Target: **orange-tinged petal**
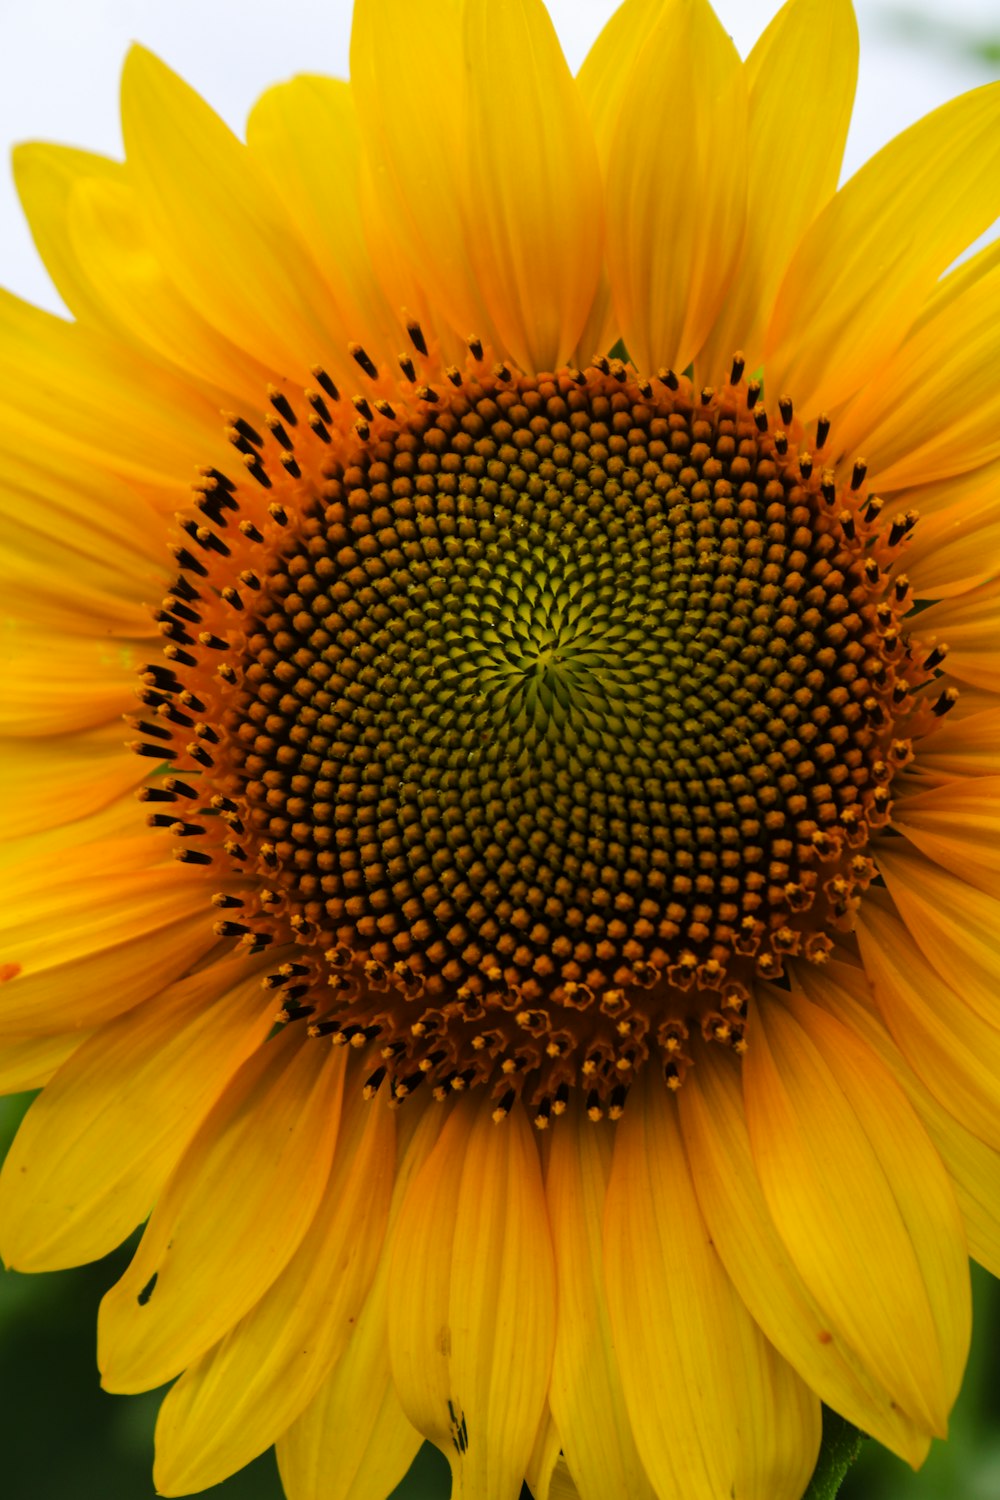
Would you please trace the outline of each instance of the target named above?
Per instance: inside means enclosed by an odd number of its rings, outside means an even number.
[[[854,1351],[910,1418],[934,1434],[944,1435],[967,1352],[969,1310],[967,1269],[961,1225],[943,1168],[906,1100],[878,1062],[851,1033],[808,1004],[780,998],[781,992],[760,985],[752,1008],[744,1070],[746,1113],[756,1171],[776,1227],[804,1282],[829,1319],[831,1331]]]
[[[869,483],[876,492],[929,482],[980,467],[1000,456],[1000,394],[993,376],[1000,354],[1000,266],[995,266],[956,296],[941,295],[930,316],[925,317],[871,384],[836,421],[836,443],[848,454],[863,453],[868,463]]]
[[[203,1122],[164,1189],[129,1268],[102,1301],[98,1327],[98,1362],[106,1390],[132,1392],[162,1384],[207,1350],[258,1301],[291,1258],[312,1221],[327,1183],[340,1114],[344,1060],[334,1049],[304,1042],[300,1031],[292,1026],[246,1060]]]
[[[604,1258],[601,1229],[613,1141],[613,1126],[595,1126],[579,1108],[559,1119],[553,1131],[546,1180],[546,1190],[558,1275],[558,1312],[556,1342],[549,1401],[568,1464],[583,1500],[603,1500],[606,1496],[652,1497],[654,1493],[640,1461],[626,1408],[604,1292]]]
[[[217,1345],[184,1371],[162,1404],[157,1425],[155,1481],[158,1494],[186,1495],[221,1482],[270,1446],[307,1405],[349,1342],[377,1266],[389,1208],[395,1162],[395,1123],[384,1097],[371,1104],[363,1098],[362,1085],[374,1062],[349,1068],[342,1117],[330,1177],[313,1221],[288,1265],[246,1316]]]
[[[922,775],[937,781],[967,776],[976,777],[993,775],[1000,760],[1000,708],[989,708],[965,717],[947,716],[932,733],[920,741],[917,768]]]
[[[750,1500],[799,1500],[814,1466],[820,1438],[819,1401],[765,1339],[723,1268],[695,1197],[673,1101],[659,1078],[644,1078],[633,1089],[617,1133],[605,1211],[604,1232],[608,1303],[628,1408],[639,1453],[657,1495],[690,1500],[713,1500],[736,1494]]]
[[[749,206],[746,237],[730,288],[697,364],[699,377],[716,384],[727,377],[735,349],[743,350],[751,372],[762,364],[764,332],[779,284],[803,233],[836,189],[855,91],[858,59],[857,25],[850,0],[795,0],[782,6],[754,47],[746,62],[748,103],[747,198]],[[781,211],[769,212],[763,207],[778,196]]]
[[[892,824],[926,855],[965,880],[987,892],[996,892],[1000,887],[1000,775],[949,781],[943,786],[896,799],[892,808]]]
[[[468,210],[473,228],[468,241],[471,262],[487,308],[504,348],[524,370],[551,370],[569,357],[581,334],[597,289],[602,253],[602,201],[598,160],[583,101],[566,63],[553,26],[541,0],[478,0],[464,7],[465,64],[471,81],[465,113],[468,148]]]
[[[376,362],[396,356],[402,332],[400,310],[387,302],[378,283],[366,237],[360,194],[361,139],[352,89],[346,81],[304,74],[267,90],[254,106],[247,121],[247,142],[252,155],[262,164],[278,196],[316,258],[337,305],[341,324],[353,330],[351,337],[362,341]]]
[[[963,995],[967,1003],[992,1025],[1000,1025],[1000,995],[997,982],[1000,975],[1000,900],[943,869],[901,840],[881,840],[875,850],[877,864],[895,904],[914,941],[940,975]]]
[[[823,1401],[914,1465],[924,1458],[931,1439],[904,1416],[847,1343],[834,1337],[827,1319],[800,1276],[774,1225],[755,1172],[742,1097],[740,1063],[715,1045],[701,1049],[678,1097],[681,1125],[698,1199],[715,1247],[748,1309],[768,1338]]]
[[[131,790],[145,775],[140,759],[123,749],[123,725],[118,720],[80,734],[33,739],[0,740],[0,818],[5,835],[15,837],[70,822],[103,808]]]
[[[986,1144],[1000,1151],[1000,1030],[967,1004],[960,990],[933,968],[915,947],[905,925],[894,913],[870,899],[865,902],[857,923],[858,946],[881,1014],[901,1053],[933,1096]]]
[[[261,166],[200,97],[147,50],[134,45],[126,60],[122,77],[122,123],[129,174],[165,270],[205,320],[277,373],[309,383],[309,368],[315,361],[349,369],[346,345],[353,331],[339,327],[329,292]]]
[[[621,110],[607,165],[606,220],[607,260],[619,329],[632,359],[640,369],[653,373],[663,365],[684,369],[701,348],[711,328],[739,258],[746,214],[746,86],[741,59],[706,0],[673,0],[641,49],[629,84],[627,109]],[[697,212],[692,212],[692,184],[697,184]],[[683,157],[684,171],[666,167]]]
[[[986,85],[944,105],[893,139],[839,191],[806,232],[781,285],[765,340],[765,369],[774,389],[791,392],[803,418],[844,401],[883,366],[898,347],[942,271],[995,219],[1000,201],[1000,86]]]
[[[532,1453],[526,1466],[525,1480],[533,1500],[549,1500],[556,1469],[560,1461],[561,1449],[561,1438],[547,1404],[543,1412]]]
[[[994,579],[961,596],[940,600],[921,613],[919,625],[921,639],[939,639],[948,645],[947,670],[955,678],[992,692],[1000,692],[1000,583]]]
[[[25,623],[7,620],[0,631],[0,666],[5,690],[0,697],[0,732],[26,738],[92,729],[119,719],[122,746],[135,735],[119,718],[124,712],[135,708],[136,669],[156,650],[157,642],[103,637],[78,637],[60,632],[41,631]]]
[[[386,1322],[392,1253],[387,1232],[374,1279],[347,1348],[311,1403],[280,1437],[276,1445],[278,1465],[288,1500],[353,1500],[366,1495],[388,1495],[403,1478],[423,1441],[404,1413],[391,1378]],[[446,1117],[446,1110],[433,1103],[422,1110],[419,1097],[398,1114],[400,1159],[393,1188],[389,1220],[390,1232],[412,1181],[434,1147]],[[406,1141],[403,1129],[413,1126],[411,1136]]]
[[[31,1107],[13,1143],[0,1180],[4,1254],[9,1263],[24,1271],[51,1270],[96,1259],[114,1249],[145,1216],[199,1123],[243,1060],[267,1038],[275,1007],[261,994],[259,968],[247,977],[245,964],[212,964],[108,1024],[76,1051]]]
[[[539,1427],[550,1373],[555,1321],[555,1278],[537,1145],[525,1111],[518,1105],[500,1126],[492,1121],[493,1100],[482,1096],[465,1099],[446,1122],[436,1149],[412,1185],[395,1230],[389,1301],[389,1349],[395,1383],[408,1419],[450,1457],[455,1500],[516,1500]]]
[[[943,1106],[914,1072],[872,1011],[865,972],[842,963],[832,962],[821,967],[810,964],[796,964],[791,979],[809,999],[852,1029],[879,1057],[900,1084],[923,1123],[947,1169],[964,1222],[972,1256],[996,1275],[1000,1266],[1000,1210],[995,1189],[1000,1173],[1000,1153],[980,1140]]]
[[[912,580],[917,598],[942,599],[965,593],[993,576],[993,559],[1000,548],[1000,461],[965,473],[895,493],[885,512],[887,519],[896,513],[916,509],[920,520],[908,539],[905,557],[905,570]]]

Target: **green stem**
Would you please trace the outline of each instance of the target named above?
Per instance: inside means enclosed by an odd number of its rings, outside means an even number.
[[[812,1480],[803,1500],[834,1500],[848,1471],[858,1457],[864,1439],[864,1435],[838,1415],[824,1407],[823,1412],[823,1438],[819,1456]]]

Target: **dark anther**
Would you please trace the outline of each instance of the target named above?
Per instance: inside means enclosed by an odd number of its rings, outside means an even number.
[[[477,336],[471,334],[467,340],[467,346],[474,360],[478,362],[482,361],[483,357],[483,347],[481,339]]]
[[[426,357],[428,353],[426,341],[420,324],[415,318],[406,322],[407,333],[414,347],[420,355]]]
[[[843,533],[849,541],[854,541],[856,536],[856,528],[853,514],[848,510],[843,510],[838,517]]]
[[[657,379],[665,386],[672,391],[677,391],[679,388],[679,379],[673,370],[668,368],[660,368],[657,373]]]
[[[177,795],[162,788],[143,786],[138,789],[136,796],[140,802],[173,802]]]
[[[216,893],[211,897],[212,905],[217,908],[226,909],[238,909],[243,907],[245,903],[242,898],[226,893]]]
[[[272,502],[268,507],[268,513],[271,519],[277,524],[283,527],[287,524],[288,518],[287,513],[283,505],[277,502]]]
[[[232,424],[235,428],[245,439],[258,448],[262,446],[264,440],[254,427],[242,417],[238,417],[234,419]]]
[[[403,353],[398,356],[398,362],[401,370],[404,376],[411,384],[416,382],[417,377],[415,367],[412,358],[407,354]]]
[[[203,851],[193,848],[182,847],[173,850],[173,857],[180,862],[203,865],[208,865],[212,863],[212,857]]]
[[[836,501],[836,488],[832,478],[824,478],[820,486],[820,491],[826,504],[831,505]]]
[[[867,462],[860,458],[855,461],[852,472],[851,481],[851,489],[856,492],[863,484],[867,471]]]
[[[253,522],[245,520],[240,523],[239,528],[242,535],[252,542],[259,543],[263,541],[263,535]]]
[[[339,391],[333,380],[322,366],[313,365],[310,372],[330,399],[336,403],[339,399]]]
[[[199,633],[198,639],[200,644],[208,649],[219,650],[228,650],[230,645],[228,641],[211,632],[205,631]]]
[[[361,395],[355,395],[351,399],[353,405],[362,417],[369,421],[373,419],[373,414],[371,406],[365,397]]]
[[[164,786],[176,796],[182,797],[193,800],[199,796],[198,792],[187,784],[172,776],[165,779]]]
[[[752,379],[747,383],[746,398],[747,410],[753,410],[759,400],[762,390],[762,382],[756,379]]]
[[[715,392],[713,387],[706,386],[701,389],[700,398],[701,404],[705,406],[710,406],[713,401]]]
[[[878,584],[881,574],[877,563],[875,559],[870,557],[865,560],[864,567],[865,576],[868,583],[873,587]]]
[[[280,446],[287,450],[292,449],[293,443],[280,419],[275,414],[266,414],[265,422],[273,436]]]
[[[923,669],[926,671],[931,671],[938,667],[945,658],[948,651],[948,646],[943,643],[935,645],[923,662]]]
[[[439,398],[436,392],[430,387],[426,385],[417,386],[416,394],[419,399],[432,404],[437,402]]]
[[[758,431],[762,433],[767,432],[768,428],[768,419],[766,411],[762,407],[755,412],[754,420]]]
[[[301,477],[301,469],[294,454],[290,452],[286,452],[279,455],[279,460],[286,471],[291,477],[296,479]]]
[[[332,419],[329,409],[321,394],[315,390],[307,389],[304,393],[307,400],[313,409],[325,423],[330,423]]]
[[[735,386],[739,384],[745,369],[745,357],[742,351],[737,351],[733,356],[730,374],[730,384]]]
[[[378,374],[377,368],[364,348],[358,342],[348,344],[348,351],[369,378],[376,379]]]
[[[778,398],[778,405],[782,420],[787,426],[791,423],[794,409],[792,399],[786,395]]]
[[[269,400],[279,414],[292,426],[296,425],[297,419],[294,411],[285,395],[274,386],[268,386],[268,393]]]
[[[610,362],[607,356],[599,354],[595,354],[592,359],[592,365],[605,375],[610,375]]]
[[[311,412],[307,418],[308,424],[313,432],[323,443],[330,443],[330,433],[328,428],[317,413]]]
[[[813,463],[812,456],[807,452],[800,454],[799,461],[799,465],[800,475],[803,480],[807,480],[811,477],[813,469]]]
[[[241,923],[229,920],[221,920],[213,924],[213,930],[216,935],[222,937],[240,937],[251,932],[253,930]]]
[[[395,410],[388,401],[383,398],[374,401],[375,410],[384,417],[390,420],[394,420],[396,415]]]
[[[870,496],[867,500],[862,512],[865,520],[869,523],[873,522],[883,509],[884,505],[884,501],[878,496]]]
[[[462,375],[457,366],[451,365],[446,368],[444,373],[449,382],[456,387],[460,386],[462,382]]]
[[[783,430],[779,429],[774,434],[774,441],[776,450],[780,456],[786,456],[788,449],[788,442],[787,435]]]
[[[272,486],[272,481],[258,461],[252,463],[248,462],[247,466],[247,470],[250,476],[265,489],[270,489]]]
[[[198,576],[207,577],[209,572],[200,561],[185,548],[176,544],[171,544],[168,549],[177,563],[178,567],[186,571],[192,572]]]
[[[135,753],[159,761],[177,759],[177,751],[165,748],[162,744],[149,744],[133,740],[127,747]]]
[[[932,713],[937,717],[941,717],[953,708],[959,697],[958,690],[952,686],[942,692],[932,707]]]
[[[370,427],[367,421],[363,417],[359,417],[353,425],[353,430],[361,442],[367,441],[370,436]]]
[[[815,447],[818,452],[825,446],[830,430],[830,419],[826,414],[822,414],[817,418],[816,431]]]

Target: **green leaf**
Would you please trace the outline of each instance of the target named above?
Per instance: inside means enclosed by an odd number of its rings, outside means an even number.
[[[803,1500],[832,1500],[836,1496],[847,1473],[859,1455],[864,1439],[864,1435],[838,1415],[824,1406],[823,1413],[823,1438],[816,1468],[810,1485]]]

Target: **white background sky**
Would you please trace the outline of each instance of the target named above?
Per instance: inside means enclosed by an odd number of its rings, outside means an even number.
[[[241,132],[249,107],[261,89],[298,71],[317,71],[346,76],[351,0],[0,0],[0,136],[5,158],[14,142],[37,138],[75,144],[119,156],[121,149],[117,110],[118,75],[129,41],[138,39],[158,53],[205,96],[234,129]],[[961,49],[963,35],[1000,34],[1000,0],[911,0],[905,9],[925,24],[916,35],[908,35],[895,19],[903,0],[855,0],[863,43],[857,106],[847,152],[847,174],[899,130],[941,102],[1000,73]],[[60,309],[24,225],[5,161],[0,178],[0,283],[39,304]],[[548,0],[570,64],[576,68],[617,0]],[[778,7],[779,0],[714,0],[716,9],[744,55]],[[958,44],[944,44],[949,32]]]

